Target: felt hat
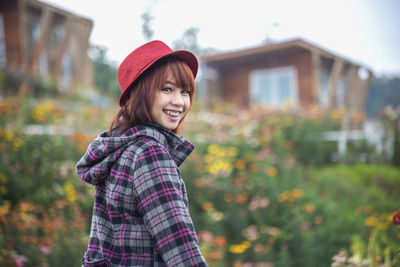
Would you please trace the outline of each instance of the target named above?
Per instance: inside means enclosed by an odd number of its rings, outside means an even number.
[[[119,102],[120,106],[122,106],[128,95],[130,86],[150,67],[159,60],[168,56],[176,56],[186,63],[191,70],[194,77],[196,77],[198,66],[198,62],[196,56],[190,52],[185,50],[180,50],[174,51],[164,43],[158,40],[154,40],[143,45],[137,48],[128,55],[123,61],[119,67],[117,74],[117,78],[122,92]]]

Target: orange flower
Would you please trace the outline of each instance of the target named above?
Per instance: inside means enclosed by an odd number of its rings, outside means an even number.
[[[248,169],[249,169],[250,174],[251,173],[255,173],[258,169],[257,165],[255,164],[251,164]]]
[[[227,202],[232,202],[233,201],[233,197],[232,194],[228,194],[230,193],[224,195],[224,201]]]
[[[256,253],[260,253],[264,252],[264,246],[261,244],[256,244],[253,248]]]
[[[314,220],[315,225],[316,224],[320,224],[323,220],[323,217],[321,216],[316,216]]]
[[[205,202],[204,204],[203,202],[203,208],[205,211],[209,211],[213,209],[213,203],[209,202]]]
[[[288,140],[286,141],[285,142],[284,147],[288,150],[290,150],[293,146],[292,142]]]
[[[240,159],[238,160],[237,160],[235,164],[235,168],[239,169],[243,169],[245,166],[245,161],[241,159]]]
[[[198,178],[194,180],[194,185],[197,187],[202,187],[204,184],[203,180],[199,178]]]
[[[227,243],[226,239],[222,236],[219,236],[215,237],[212,241],[212,245],[216,246],[225,247]]]
[[[235,200],[236,203],[242,204],[247,201],[248,197],[248,193],[246,192],[242,192],[244,193],[240,193],[239,196],[238,194]]]

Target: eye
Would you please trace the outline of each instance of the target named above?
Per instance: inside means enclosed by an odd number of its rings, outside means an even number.
[[[182,89],[181,94],[186,95],[190,95],[191,91],[189,90],[183,90]]]
[[[166,92],[172,92],[172,89],[168,87],[164,88],[162,88],[161,91]]]

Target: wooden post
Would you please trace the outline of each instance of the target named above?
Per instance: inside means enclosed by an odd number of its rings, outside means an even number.
[[[30,57],[29,71],[29,75],[31,76],[35,74],[35,70],[40,54],[40,52],[44,49],[46,44],[46,40],[51,23],[52,13],[50,9],[46,7],[42,9],[42,14],[40,20],[40,34],[39,38],[33,48]]]
[[[328,92],[328,108],[331,109],[335,107],[336,101],[336,97],[335,99],[337,88],[342,70],[343,66],[343,59],[335,57],[334,59],[334,63],[330,74]]]
[[[312,85],[313,87],[311,93],[312,91],[312,103],[314,104],[318,104],[319,102],[319,96],[321,88],[321,80],[320,82],[321,76],[321,56],[320,52],[316,49],[312,49],[311,51],[312,67]]]
[[[67,51],[71,33],[71,23],[72,18],[70,17],[66,17],[64,21],[63,25],[65,29],[65,33],[62,40],[61,39],[60,44],[53,62],[52,74],[54,78],[58,78],[60,74],[61,70],[62,60],[65,53]]]

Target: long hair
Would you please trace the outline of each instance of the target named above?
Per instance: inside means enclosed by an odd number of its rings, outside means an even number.
[[[190,105],[189,110],[192,105],[196,89],[193,74],[188,66],[176,56],[170,56],[158,61],[139,77],[129,88],[130,92],[129,95],[118,111],[114,116],[111,121],[108,128],[108,135],[111,136],[113,131],[116,130],[120,133],[122,133],[133,126],[143,124],[148,124],[152,122],[151,113],[151,109],[156,92],[162,89],[167,79],[168,70],[174,77],[178,87],[189,91],[190,101]],[[182,118],[177,127],[171,132],[178,133],[184,118]]]

